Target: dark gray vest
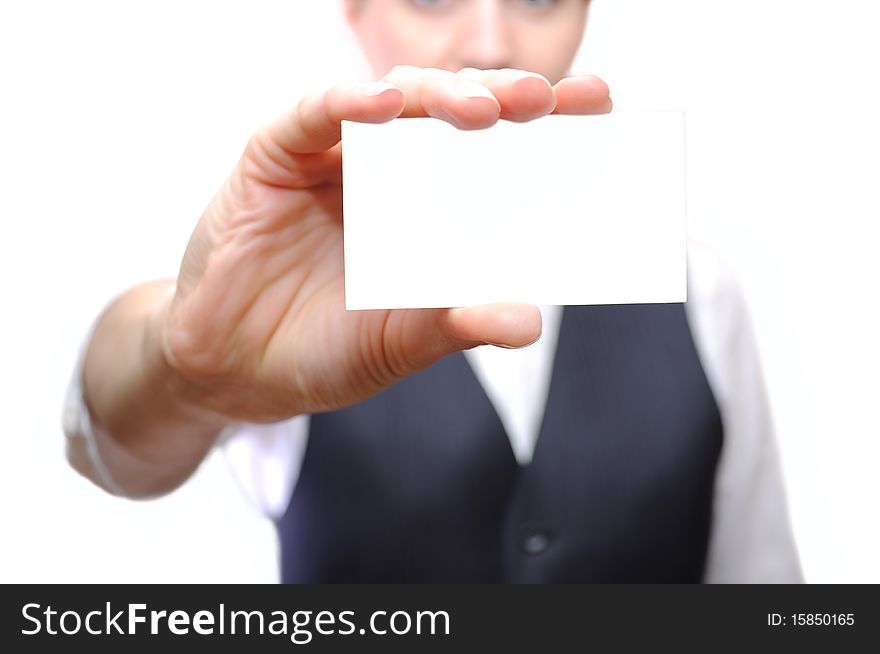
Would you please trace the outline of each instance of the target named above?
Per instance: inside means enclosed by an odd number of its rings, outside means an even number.
[[[518,466],[501,422],[463,354],[458,353],[354,406],[311,416],[308,446],[298,482],[286,513],[276,522],[281,542],[282,582],[698,582],[702,579],[710,525],[715,472],[722,442],[721,418],[690,335],[683,304],[662,305],[565,306],[546,408],[532,463]]]

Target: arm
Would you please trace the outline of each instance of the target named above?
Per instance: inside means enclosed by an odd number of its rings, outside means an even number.
[[[459,73],[397,66],[381,82],[339,86],[303,99],[292,112],[254,134],[229,178],[206,209],[192,235],[176,280],[145,284],[130,290],[110,305],[98,322],[85,356],[81,388],[94,431],[93,448],[82,446],[83,439],[72,439],[69,457],[73,466],[109,490],[138,498],[171,491],[194,471],[225,427],[238,423],[273,423],[299,415],[344,407],[364,399],[449,354],[485,343],[521,348],[540,336],[541,315],[534,305],[508,303],[465,308],[372,311],[345,311],[343,297],[341,121],[381,122],[401,117],[436,117],[464,129],[487,128],[500,119],[527,121],[552,113],[606,113],[612,108],[606,84],[589,75],[565,79],[552,86],[540,76],[522,71],[462,69]]]
[[[157,319],[173,293],[173,282],[161,281],[134,287],[110,304],[96,322],[69,389],[66,422],[68,460],[76,470],[109,492],[130,497],[149,497],[169,492],[185,481],[197,467],[222,429],[231,423],[227,418],[187,402],[193,393],[164,361],[157,345]]]
[[[687,308],[696,344],[720,408],[724,429],[724,442],[716,478],[712,529],[704,581],[708,583],[801,583],[803,577],[790,522],[778,449],[756,344],[745,300],[737,283],[712,252],[695,243],[689,243],[689,262],[693,272]]]

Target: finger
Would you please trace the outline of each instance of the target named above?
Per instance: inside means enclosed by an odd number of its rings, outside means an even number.
[[[461,129],[478,129],[488,127],[496,122],[501,114],[501,106],[490,90],[483,85],[472,80],[464,79],[449,71],[433,68],[419,68],[411,66],[396,66],[382,79],[403,91],[405,96],[405,106],[400,117],[434,117],[448,122]]]
[[[383,123],[397,117],[404,108],[404,98],[401,90],[386,82],[368,82],[370,83],[337,86],[320,93],[303,97],[293,110],[256,134],[254,140],[259,147],[278,150],[289,155],[318,153],[328,150],[341,140],[341,121],[346,120],[370,123]]]
[[[611,111],[613,104],[611,99],[608,85],[601,79],[593,75],[577,75],[560,80],[554,87],[557,99],[557,103],[554,113],[559,114],[603,114]]]
[[[464,68],[458,72],[459,77],[477,82],[489,89],[498,100],[501,106],[501,118],[517,122],[532,120],[551,113],[556,106],[557,100],[554,89],[546,78],[536,73],[517,69],[501,69],[483,70],[472,68]]]

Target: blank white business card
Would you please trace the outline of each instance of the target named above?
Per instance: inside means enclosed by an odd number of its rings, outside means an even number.
[[[500,122],[485,130],[462,131],[441,120],[426,118],[399,119],[380,125],[344,122],[342,127],[345,299],[347,309],[455,307],[509,301],[564,305],[685,302],[686,298],[686,203],[683,113],[679,112],[616,112],[599,116],[550,116],[526,123]]]

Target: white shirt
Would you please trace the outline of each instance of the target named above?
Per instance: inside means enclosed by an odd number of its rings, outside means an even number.
[[[725,435],[715,485],[712,525],[704,580],[709,583],[795,583],[803,580],[789,519],[779,457],[754,338],[742,293],[719,259],[701,244],[688,241],[689,297],[685,307],[696,347],[720,410]],[[563,307],[542,305],[543,331],[540,340],[526,348],[506,349],[485,345],[463,352],[500,418],[518,463],[526,466],[531,460],[546,404]],[[303,415],[270,425],[242,424],[225,429],[217,441],[245,495],[269,519],[283,515],[295,488],[308,440],[309,415]],[[79,370],[73,375],[64,427],[69,437],[88,435],[88,419],[83,421]],[[87,448],[102,476],[109,477],[99,461],[95,447]],[[108,488],[119,488],[109,480]]]

